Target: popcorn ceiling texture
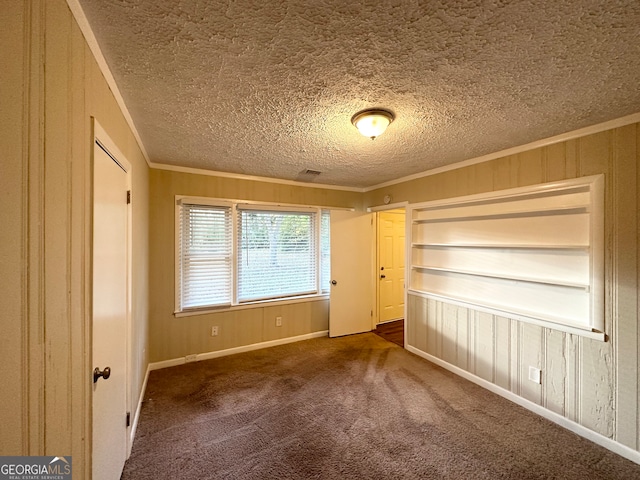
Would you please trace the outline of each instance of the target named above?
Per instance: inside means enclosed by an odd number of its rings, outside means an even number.
[[[81,0],[82,6],[121,91],[152,162],[278,178],[359,187],[365,187],[519,145],[640,111],[640,1],[616,1],[536,1],[370,1],[348,0],[301,1],[249,0],[231,1],[164,0]],[[371,107],[390,108],[397,117],[385,134],[373,141],[360,135],[349,121],[354,112]],[[323,172],[317,176],[303,175],[306,168]]]

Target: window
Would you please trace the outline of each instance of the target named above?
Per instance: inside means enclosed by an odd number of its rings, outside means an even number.
[[[179,233],[176,250],[177,287],[176,292],[176,312],[213,307],[239,305],[245,303],[327,293],[329,289],[330,242],[329,237],[329,212],[310,207],[304,208],[226,203],[185,197],[177,200],[176,228]]]
[[[238,257],[238,302],[317,293],[317,267],[315,213],[305,212],[281,212],[244,209],[238,211],[239,242]]]
[[[230,305],[232,295],[231,283],[232,273],[232,244],[231,211],[230,207],[204,205],[182,204],[180,208],[180,223],[179,238],[180,250],[178,258],[179,297],[181,310],[205,305],[209,306]]]

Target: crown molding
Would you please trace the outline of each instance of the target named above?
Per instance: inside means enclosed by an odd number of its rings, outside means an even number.
[[[161,164],[151,162],[132,118],[99,46],[91,27],[78,0],[67,0],[68,5],[76,21],[130,128],[149,167],[159,169],[203,175],[273,183],[287,185],[336,190],[364,193],[433,175],[493,160],[499,158],[566,141],[640,122],[640,112],[536,141],[436,168],[403,177],[367,187],[352,187],[323,184],[317,184],[288,180],[223,172]]]
[[[640,112],[561,134],[503,150],[470,159],[458,162],[400,178],[364,188],[363,191],[367,192],[437,174],[485,162],[499,158],[520,153],[534,149],[590,135],[640,122]]]
[[[269,177],[255,176],[244,174],[224,172],[188,167],[179,166],[167,164],[151,163],[150,167],[154,169],[172,171],[182,173],[210,176],[242,180],[262,182],[309,188],[314,188],[354,192],[361,193],[365,192],[364,188],[312,183],[290,180]]]
[[[128,125],[131,130],[142,153],[149,167],[151,167],[151,163],[149,157],[133,120],[121,94],[114,78],[103,55],[96,38],[90,25],[78,0],[67,0],[67,4],[71,11],[98,65]]]

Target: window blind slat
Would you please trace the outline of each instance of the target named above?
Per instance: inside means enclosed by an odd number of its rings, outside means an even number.
[[[290,212],[259,210],[238,210],[238,301],[243,302],[262,299],[317,293],[317,250],[315,212]]]
[[[232,244],[231,211],[229,207],[223,207],[204,205],[192,205],[183,203],[180,210],[180,246],[181,250],[180,263],[180,293],[181,309],[197,307],[231,304],[232,250]]]

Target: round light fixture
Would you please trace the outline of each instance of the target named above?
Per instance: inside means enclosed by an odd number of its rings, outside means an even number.
[[[395,117],[392,112],[384,109],[368,109],[356,113],[351,119],[352,124],[358,129],[361,134],[372,139],[372,140],[383,133]]]

